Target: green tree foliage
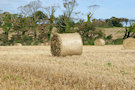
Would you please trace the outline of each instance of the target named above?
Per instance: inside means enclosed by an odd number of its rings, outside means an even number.
[[[92,21],[95,25],[97,27],[112,27],[112,24],[110,24],[110,25],[103,20],[99,19],[93,19]]]
[[[58,18],[56,27],[58,28],[58,32],[61,33],[69,33],[70,32],[70,28],[74,26],[75,25],[74,21],[70,19],[69,21],[69,18],[64,15],[63,15]]]
[[[5,38],[5,42],[8,42],[8,38],[9,32],[12,27],[12,17],[10,13],[6,12],[5,11],[2,15],[3,21],[2,27],[4,31]]]
[[[134,23],[129,26],[131,27],[125,27],[125,34],[123,38],[124,39],[131,37],[134,37],[135,39],[135,23]]]
[[[104,21],[110,25],[111,26],[120,27],[124,26],[121,24],[122,21],[123,20],[115,17],[111,17],[113,18],[107,19]]]
[[[55,22],[57,19],[55,16],[55,14],[56,10],[60,7],[53,5],[51,6],[45,7],[44,9],[47,14],[49,23],[50,24],[49,29],[48,38],[49,40],[52,32],[53,26],[55,26]]]
[[[20,43],[24,44],[28,42],[26,41],[30,39],[27,38],[31,38],[26,34],[29,32],[30,28],[32,28],[32,26],[31,22],[33,21],[32,17],[24,17],[21,15],[16,15],[16,18],[12,24],[13,24],[12,30],[13,28],[15,34],[16,32],[16,35],[13,35],[11,39],[11,42],[14,43]]]
[[[46,7],[44,9],[48,17],[49,23],[51,24],[55,23],[53,22],[56,21],[55,13],[56,11],[59,7],[54,5]]]
[[[38,18],[36,16],[36,12],[40,11],[38,10],[41,9],[42,6],[40,5],[42,5],[40,0],[34,0],[36,1],[31,1],[30,3],[23,6],[18,7],[18,8],[23,16],[26,17],[32,17],[33,15],[33,22],[29,22],[32,24],[33,24],[34,40],[35,39],[36,41],[37,37],[37,28],[36,28],[37,26],[37,22]]]
[[[37,21],[35,22],[40,22],[40,20],[43,21],[43,20],[48,18],[47,15],[45,15],[42,11],[38,11],[34,13],[33,12],[33,16],[32,16],[34,20],[34,16],[36,17]]]
[[[87,22],[90,23],[91,23],[91,19],[93,15],[90,11],[88,15],[87,16],[87,20],[88,18]]]
[[[128,24],[130,20],[126,18],[121,18],[111,17],[113,18],[103,20],[101,19],[93,19],[92,21],[96,26],[97,27],[123,27],[124,25],[128,25]]]
[[[72,21],[71,17],[74,12],[74,10],[77,5],[77,4],[76,0],[63,0],[63,5],[65,9],[64,14],[65,15],[60,16],[60,18],[62,21],[63,22],[59,21],[58,22],[57,24],[59,28],[59,32],[69,32],[70,29],[73,24],[73,19]],[[71,25],[71,23],[72,23],[72,24]],[[65,31],[62,31],[63,30]]]
[[[94,45],[94,40],[98,38],[104,38],[104,33],[100,30],[96,30],[95,25],[92,23],[86,22],[88,23],[83,23],[83,24],[79,26],[79,30],[78,31],[80,34],[82,38],[84,44],[90,45]]]

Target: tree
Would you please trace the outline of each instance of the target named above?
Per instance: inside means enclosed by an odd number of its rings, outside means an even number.
[[[0,27],[2,24],[2,20],[3,22],[2,15],[2,10],[0,10]]]
[[[104,20],[100,19],[94,19],[93,18],[92,23],[94,23],[96,27],[105,27],[109,26]]]
[[[81,19],[75,24],[80,25],[84,23],[84,19]]]
[[[51,5],[53,6],[49,6],[44,8],[46,13],[48,16],[50,23],[51,24],[53,24],[56,19],[55,17],[55,13],[56,11],[59,7],[60,6]]]
[[[36,17],[36,13],[42,6],[41,5],[41,1],[39,0],[34,0],[36,1],[32,1],[28,4],[23,6],[21,6],[18,8],[21,12],[21,14],[25,17],[29,17],[27,16],[32,17],[33,15],[33,21],[31,22],[33,25],[34,34],[34,38],[36,41],[37,35],[37,26],[36,28],[37,24],[37,19],[39,18]]]
[[[6,39],[8,40],[9,29],[10,30],[12,26],[12,17],[10,13],[8,12],[4,12],[2,15],[3,21],[3,25],[2,26],[4,30],[4,34],[6,35]]]
[[[97,7],[99,7],[99,5],[91,5],[87,8],[89,8],[89,12],[87,16],[87,20],[88,18],[87,22],[91,23],[91,20],[95,12]]]
[[[124,24],[122,25],[128,25],[129,19],[125,18],[120,18],[122,23]]]
[[[111,26],[120,27],[124,26],[121,24],[122,20],[121,18],[112,17],[112,18],[104,20],[107,22],[105,23],[107,23]]]
[[[78,5],[76,1],[77,0],[63,0],[63,5],[65,9],[64,11],[64,15],[60,16],[59,19],[61,19],[57,21],[57,24],[59,28],[60,33],[61,32],[68,32],[69,31],[71,26],[71,22],[73,22],[73,19],[72,21],[71,17],[74,12],[75,7]],[[65,31],[60,31],[63,30]],[[61,20],[63,21],[60,21]]]
[[[75,8],[78,4],[77,4],[76,0],[63,0],[63,4],[65,9],[64,14],[70,19],[73,12]]]
[[[57,8],[59,8],[59,6],[52,5],[44,8],[46,13],[47,13],[48,17],[49,25],[50,23],[49,30],[48,39],[50,39],[50,35],[51,35],[54,24],[54,20],[55,22],[57,20],[55,16],[55,11],[56,13]]]
[[[91,23],[91,19],[93,15],[90,11],[88,15],[87,16],[87,20],[88,18],[87,22]]]
[[[34,0],[36,1],[31,1],[30,3],[23,6],[18,7],[18,9],[19,9],[21,13],[24,17],[30,16],[34,15],[32,14],[36,12],[42,7],[41,5],[41,1],[39,0]]]
[[[67,26],[68,25],[70,25],[70,23],[67,24],[67,21],[65,20],[69,20],[67,19],[69,18],[64,15],[63,15],[59,16],[59,17],[57,21],[57,26],[59,34],[60,33],[68,32],[67,28],[66,30]]]
[[[104,38],[104,33],[100,30],[96,30],[95,25],[92,23],[91,23],[85,22],[87,23],[83,23],[83,24],[79,26],[79,30],[78,31],[80,34],[82,38],[84,44],[93,45],[94,45],[94,40],[97,38]]]
[[[135,23],[131,24],[130,23],[130,27],[125,27],[125,34],[123,38],[124,39],[131,37],[134,37],[135,39]]]
[[[32,16],[34,20],[34,16],[34,14],[37,20],[36,22],[38,23],[43,22],[44,22],[44,20],[48,19],[47,15],[45,15],[42,11],[38,11],[34,13],[33,12],[33,16]]]

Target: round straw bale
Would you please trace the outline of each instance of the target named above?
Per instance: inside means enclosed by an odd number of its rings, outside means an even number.
[[[49,46],[50,44],[51,43],[47,42],[46,41],[45,46]]]
[[[14,46],[22,46],[22,44],[20,43],[15,43]]]
[[[128,38],[124,40],[123,43],[123,47],[126,49],[130,49],[135,50],[135,38]]]
[[[61,34],[55,33],[51,39],[51,52],[53,56],[66,56],[70,55],[68,56],[73,55],[81,55],[82,54],[82,50],[83,48],[81,36],[77,33],[72,33],[68,34],[70,33],[66,34]]]
[[[50,44],[47,42],[45,43],[39,43],[38,46],[48,46]]]
[[[45,44],[43,43],[38,43],[38,46],[45,46]]]
[[[96,39],[94,42],[95,45],[98,46],[104,46],[105,44],[105,40],[101,39]]]

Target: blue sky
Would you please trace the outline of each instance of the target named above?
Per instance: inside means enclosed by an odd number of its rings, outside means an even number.
[[[82,14],[76,17],[86,19],[87,17],[87,13],[91,10],[88,7],[88,6],[96,4],[100,6],[97,8],[96,9],[95,13],[93,17],[94,18],[103,18],[101,19],[109,18],[113,16],[118,17],[122,17],[131,19],[135,19],[135,0],[77,0],[78,4],[79,4],[77,8],[76,6],[76,11],[80,11],[84,14]],[[14,13],[20,13],[17,11],[17,7],[22,6],[27,4],[31,1],[34,1],[32,0],[0,0],[0,10],[6,11]],[[62,0],[39,0],[42,1],[42,6],[44,6],[45,7],[50,5],[53,4],[61,6],[61,8],[57,10],[56,15],[57,16],[61,14],[64,9],[62,7]]]

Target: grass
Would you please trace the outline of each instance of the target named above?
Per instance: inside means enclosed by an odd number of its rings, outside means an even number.
[[[110,68],[112,64],[109,62],[107,64]]]
[[[51,55],[49,46],[24,46],[20,47],[14,46],[4,47],[0,47],[0,89],[3,90],[36,90],[55,90],[108,90],[134,90],[135,88],[135,57],[134,55],[135,51],[133,50],[123,50],[123,47],[120,45],[115,46],[109,45],[107,46],[84,46],[83,49],[83,54],[80,56],[55,57],[53,57]]]

